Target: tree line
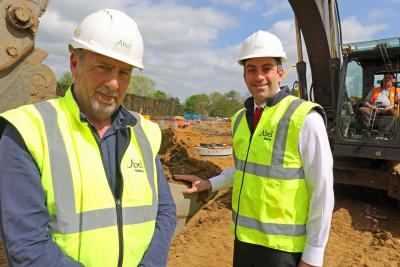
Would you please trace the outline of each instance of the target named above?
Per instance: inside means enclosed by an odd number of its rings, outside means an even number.
[[[243,106],[243,102],[245,97],[235,90],[231,90],[225,93],[216,92],[209,94],[195,94],[189,97],[182,103],[180,101],[177,97],[170,96],[163,91],[156,88],[156,82],[150,77],[142,75],[132,75],[127,91],[127,95],[134,95],[129,97],[128,107],[134,101],[130,100],[136,96],[142,100],[134,103],[151,103],[151,100],[157,104],[153,112],[160,116],[160,107],[166,107],[161,109],[174,114],[168,114],[169,116],[182,115],[185,113],[198,114],[202,115],[204,117],[230,117]],[[72,83],[72,77],[70,72],[64,72],[57,83],[57,94],[62,96]],[[146,105],[146,112],[151,114],[153,110],[149,110],[150,105]],[[133,106],[137,109],[137,104]]]

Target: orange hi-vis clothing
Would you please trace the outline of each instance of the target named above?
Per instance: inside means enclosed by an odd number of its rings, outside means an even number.
[[[380,86],[374,89],[373,90],[371,98],[369,99],[369,103],[372,104],[374,104],[380,93],[382,89],[382,87]],[[391,86],[389,96],[389,98],[391,105],[394,105],[396,92],[396,88],[393,86]]]

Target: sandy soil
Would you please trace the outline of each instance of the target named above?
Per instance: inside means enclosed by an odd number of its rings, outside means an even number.
[[[358,266],[373,267],[385,266],[400,267],[400,214],[395,201],[387,198],[383,192],[350,187],[336,186],[335,191],[336,200],[330,236],[325,255],[324,266]],[[216,267],[232,265],[233,237],[230,232],[231,214],[230,208],[231,202],[231,190],[222,190],[197,213],[188,223],[184,231],[174,238],[171,248],[167,267]],[[203,123],[199,125],[181,129],[174,129],[171,138],[174,148],[191,158],[191,164],[196,164],[201,167],[196,169],[197,175],[210,175],[217,170],[234,166],[232,157],[219,158],[211,157],[203,158],[195,153],[194,146],[204,142],[231,143],[228,124]],[[163,154],[164,166],[169,174],[169,179],[173,179],[171,173],[176,172],[173,166],[181,166],[187,170],[191,169],[177,161],[171,163],[173,156],[170,148],[166,148]],[[0,252],[0,266],[6,266],[4,257]],[[201,166],[212,167],[212,172],[207,174]],[[210,162],[204,163],[205,159]]]
[[[7,261],[6,263],[5,255],[3,253],[3,247],[0,241],[0,267],[4,267],[7,266]]]

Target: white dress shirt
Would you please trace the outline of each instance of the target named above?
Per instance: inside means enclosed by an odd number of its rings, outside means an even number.
[[[303,125],[300,131],[299,150],[300,157],[302,159],[306,185],[310,194],[310,198],[308,220],[306,224],[307,240],[302,256],[302,260],[309,264],[317,266],[322,266],[325,247],[328,239],[334,203],[333,182],[333,159],[323,119],[319,113],[315,111],[311,111],[306,117]],[[225,188],[231,187],[233,183],[235,167],[223,171],[221,174],[210,179],[213,192]]]

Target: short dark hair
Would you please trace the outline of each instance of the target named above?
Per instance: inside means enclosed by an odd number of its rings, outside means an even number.
[[[278,71],[282,69],[282,63],[281,58],[277,57],[274,57],[275,62],[277,66]],[[241,62],[241,63],[243,66],[244,67],[246,62],[251,58],[247,58],[249,59],[243,59]]]
[[[395,76],[394,72],[387,72],[383,74],[386,75],[391,75],[394,79]]]
[[[84,58],[84,54],[83,49],[79,49],[81,48],[77,49],[74,50],[77,55],[79,59],[79,62],[82,63]]]
[[[76,53],[76,54],[78,57],[80,63],[84,62],[83,61],[84,55],[83,49],[81,48],[73,48],[70,44],[68,47],[70,53]]]

